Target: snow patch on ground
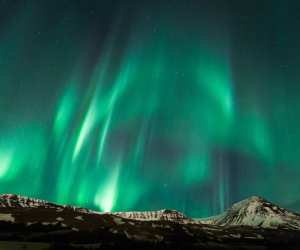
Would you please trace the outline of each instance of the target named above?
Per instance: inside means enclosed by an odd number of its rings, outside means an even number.
[[[122,218],[115,217],[114,219],[113,217],[114,222],[118,225],[121,225],[125,223]]]
[[[12,216],[13,215],[9,213],[9,214],[0,213],[0,221],[13,222],[15,222],[15,218]]]
[[[77,216],[73,219],[84,221],[83,217],[81,216]]]

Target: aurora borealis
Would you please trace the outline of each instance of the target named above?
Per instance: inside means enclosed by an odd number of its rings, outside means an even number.
[[[298,31],[300,3],[292,0],[232,1],[191,0],[179,1],[104,1],[66,0],[54,1],[0,0],[0,192],[28,195],[60,203],[83,206],[102,211],[147,210],[173,208],[192,216],[208,216],[220,212],[234,202],[252,195],[259,195],[285,206],[291,206],[300,201],[300,122],[300,36]]]

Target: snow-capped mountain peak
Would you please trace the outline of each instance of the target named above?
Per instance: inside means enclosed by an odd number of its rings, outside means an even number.
[[[300,215],[293,213],[274,204],[258,196],[254,196],[247,199],[241,201],[235,204],[221,215],[215,217],[209,224],[215,224],[223,226],[229,226],[240,225],[260,227],[267,228],[279,228],[300,229]]]

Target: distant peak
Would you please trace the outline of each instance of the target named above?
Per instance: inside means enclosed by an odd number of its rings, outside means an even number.
[[[38,199],[25,196],[14,194],[0,194],[0,198],[5,199],[20,200],[37,200],[41,201],[46,202],[45,200]]]
[[[25,196],[18,195],[14,194],[4,194],[0,195],[0,206],[3,207],[28,207],[32,208],[39,207],[57,207],[60,206],[46,201],[44,200],[32,198]]]
[[[49,202],[45,200],[24,196],[13,194],[0,194],[0,207],[19,208],[37,208],[68,209],[75,210],[79,212],[86,213],[90,213],[94,212],[88,209],[82,208],[66,205],[60,205],[53,203]]]
[[[244,210],[248,210],[248,213],[255,213],[274,214],[283,214],[289,211],[285,210],[287,209],[282,208],[275,204],[261,197],[257,196],[253,196],[247,199],[246,199],[234,204],[230,209],[231,210],[239,210],[243,209]]]
[[[186,217],[183,213],[176,211],[178,210],[166,209],[161,209],[163,210],[151,211],[141,211],[121,212],[117,212],[113,213],[113,214],[124,218],[138,220],[158,220],[175,221],[179,221],[188,219],[190,218]]]
[[[255,226],[267,228],[276,228],[280,227],[289,228],[300,228],[300,216],[285,209],[280,207],[273,203],[268,201],[261,197],[257,196],[253,196],[246,199],[236,203],[230,208],[226,210],[223,214],[215,217],[210,223],[225,226],[243,225],[248,226]]]
[[[178,214],[182,214],[182,213],[176,210],[172,209],[164,209],[157,211],[163,213],[167,214],[171,213]]]
[[[250,203],[272,203],[270,202],[264,198],[259,196],[252,196],[248,198],[247,198],[236,203],[234,204],[245,203],[243,204]]]
[[[267,200],[262,197],[258,196],[252,196],[247,199],[245,200],[256,201],[263,201],[263,202]]]

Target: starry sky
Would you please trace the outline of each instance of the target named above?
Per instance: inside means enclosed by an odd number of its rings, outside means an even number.
[[[164,208],[173,208],[195,217],[209,216],[221,212],[235,202],[252,195],[259,195],[279,204],[300,211],[300,72],[300,35],[298,31],[300,23],[300,2],[291,0],[253,0],[249,1],[219,0],[152,1],[82,0],[0,0],[0,192],[21,194],[49,200],[57,203],[78,205],[101,211],[153,210]]]

